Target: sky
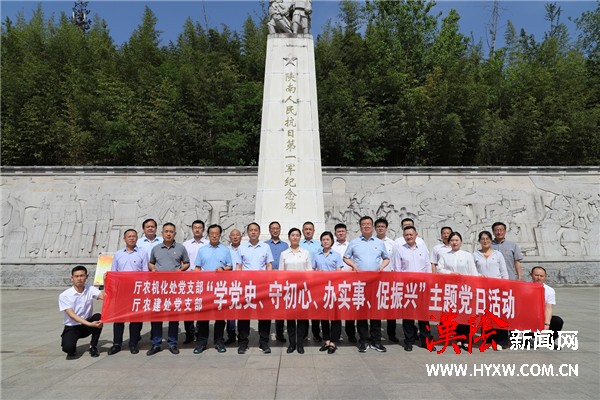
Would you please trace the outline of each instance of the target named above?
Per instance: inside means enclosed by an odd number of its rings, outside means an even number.
[[[260,0],[231,1],[227,0],[211,1],[111,1],[91,0],[88,5],[92,18],[96,14],[107,21],[112,38],[116,44],[120,45],[128,40],[132,32],[140,24],[145,6],[149,6],[158,18],[157,28],[161,33],[161,44],[166,45],[171,41],[175,41],[182,30],[183,23],[188,17],[204,26],[220,29],[224,23],[232,30],[241,31],[242,24],[249,15],[257,19],[261,9]],[[512,22],[518,33],[522,27],[528,34],[532,34],[540,41],[550,24],[545,19],[544,1],[512,1],[500,1],[500,23],[497,47],[501,47],[508,19]],[[486,50],[488,40],[486,35],[492,14],[492,1],[471,0],[455,1],[438,0],[435,10],[445,16],[452,8],[456,9],[461,17],[460,26],[462,34],[474,37],[476,41],[481,39]],[[1,0],[2,22],[8,17],[14,20],[18,12],[22,11],[27,19],[31,18],[33,10],[41,3],[46,18],[54,14],[57,20],[62,11],[70,15],[75,1],[11,1]],[[338,1],[314,0],[312,25],[314,37],[318,35],[328,20],[337,21],[339,12]],[[583,11],[596,9],[596,1],[569,0],[571,1],[555,1],[562,8],[561,21],[567,24],[571,39],[575,40],[577,34],[575,26],[569,19],[579,17]]]

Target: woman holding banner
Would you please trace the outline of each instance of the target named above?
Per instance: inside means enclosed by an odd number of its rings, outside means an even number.
[[[462,237],[460,233],[456,232],[452,232],[449,237],[449,243],[451,247],[451,251],[443,254],[440,257],[437,268],[437,272],[444,274],[455,274],[479,276],[472,253],[460,249],[462,242]],[[463,336],[468,339],[469,333],[469,325],[459,324],[456,332],[457,336]],[[466,350],[467,350],[467,345],[461,341],[457,341],[458,346]]]
[[[315,256],[313,262],[313,268],[317,271],[341,271],[345,264],[339,254],[331,249],[334,241],[332,232],[326,231],[321,234],[320,239],[322,248]],[[338,342],[341,335],[341,320],[322,320],[321,322],[323,334],[324,344],[319,350],[328,352],[328,354],[333,354],[337,349],[336,343]]]
[[[290,247],[281,253],[279,265],[279,270],[292,271],[312,271],[310,253],[306,250],[300,247],[301,231],[297,228],[291,228],[288,233]],[[291,353],[297,348],[299,355],[304,353],[303,341],[308,332],[308,320],[287,320],[287,326],[289,345],[286,353]]]

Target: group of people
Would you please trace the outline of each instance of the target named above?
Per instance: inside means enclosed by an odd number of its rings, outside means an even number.
[[[473,253],[461,250],[462,236],[450,227],[442,227],[440,241],[430,252],[411,218],[401,220],[402,235],[395,240],[387,237],[388,222],[383,217],[376,220],[364,215],[359,221],[361,236],[351,241],[347,237],[347,227],[342,223],[335,225],[334,232],[326,231],[321,233],[319,242],[314,238],[315,228],[313,222],[305,222],[301,229],[294,227],[288,231],[289,244],[281,239],[281,225],[275,221],[269,224],[269,240],[260,241],[260,225],[254,222],[246,227],[247,241],[242,242],[242,232],[234,228],[229,235],[229,247],[221,242],[222,228],[216,224],[210,225],[204,238],[205,223],[199,220],[192,222],[192,238],[182,243],[175,242],[176,228],[172,223],[164,223],[161,236],[157,235],[157,222],[152,218],[142,223],[143,235],[140,239],[135,228],[124,231],[125,247],[115,252],[111,271],[228,271],[232,270],[383,271],[459,274],[518,280],[522,280],[521,253],[516,243],[505,240],[506,225],[499,221],[492,225],[493,236],[488,230],[479,233],[480,248]],[[71,279],[74,285],[59,296],[59,307],[64,313],[64,330],[62,336],[62,348],[68,359],[76,357],[76,343],[79,338],[92,336],[89,352],[92,357],[98,357],[97,343],[102,329],[101,315],[93,313],[93,299],[103,300],[103,292],[85,284],[88,277],[86,267],[78,266],[72,269]],[[214,322],[214,347],[219,352],[226,352],[226,346],[238,342],[238,354],[245,354],[249,348],[250,320],[230,320]],[[349,341],[358,344],[358,352],[366,352],[369,348],[383,353],[381,320],[345,321],[345,332]],[[309,320],[287,320],[287,341],[284,335],[284,320],[275,323],[275,337],[278,342],[288,343],[287,353],[304,353],[304,344],[308,337]],[[319,350],[334,354],[341,339],[342,321],[312,320],[310,324],[314,342],[322,344]],[[412,351],[415,344],[427,349],[427,339],[432,339],[429,322],[402,319],[404,351]],[[538,266],[531,271],[532,281],[544,284],[546,303],[544,329],[562,330],[563,320],[551,314],[556,295],[554,290],[545,284],[546,270]],[[209,321],[184,321],[185,344],[195,341],[194,354],[200,354],[208,348]],[[162,350],[163,322],[151,322],[151,346],[146,355],[153,355]],[[259,348],[264,353],[272,352],[269,345],[271,320],[258,320]],[[143,323],[133,321],[129,326],[129,349],[132,354],[138,354]],[[170,321],[168,325],[167,344],[171,353],[178,354],[179,321]],[[115,323],[113,343],[107,354],[112,355],[122,350],[125,323]],[[508,331],[498,330],[492,338],[498,345],[495,350],[510,346]],[[399,343],[396,331],[396,320],[387,320],[387,337],[390,342]],[[459,326],[457,336],[463,332],[469,326]]]

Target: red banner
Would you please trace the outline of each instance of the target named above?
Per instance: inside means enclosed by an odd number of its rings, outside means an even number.
[[[486,309],[508,323],[510,329],[542,329],[545,309],[543,285],[483,277],[421,273],[376,272],[321,272],[265,271],[199,272],[107,272],[105,279],[105,297],[102,312],[103,322],[128,322],[245,319],[249,320],[324,319],[334,320],[389,319],[439,320],[442,314],[458,312],[458,323],[467,323],[470,317],[483,314]]]

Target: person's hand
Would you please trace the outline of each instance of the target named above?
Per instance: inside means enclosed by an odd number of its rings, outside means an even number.
[[[91,322],[89,326],[95,328],[102,328],[103,324],[103,322],[101,321],[95,321]]]

